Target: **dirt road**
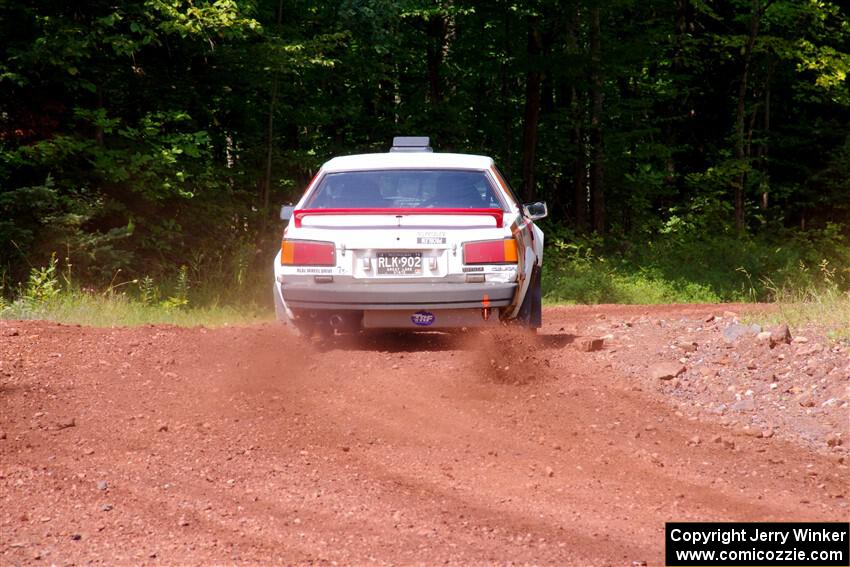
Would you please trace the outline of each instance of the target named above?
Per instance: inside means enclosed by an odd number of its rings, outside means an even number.
[[[699,333],[717,307],[605,307],[547,309],[541,335],[535,339],[508,333],[466,336],[383,336],[316,346],[298,340],[274,325],[209,330],[149,326],[135,329],[97,329],[38,322],[0,322],[0,564],[206,564],[210,563],[357,564],[477,564],[602,565],[662,564],[665,520],[847,520],[848,469],[844,454],[847,376],[836,378],[839,398],[817,413],[806,407],[808,418],[840,431],[820,447],[782,427],[754,431],[726,413],[692,409],[686,373],[673,384],[634,372],[636,356],[653,357],[665,345],[625,340],[633,328],[657,337],[671,321]],[[574,346],[581,336],[600,333],[600,320],[624,332],[607,337],[601,352],[582,352]],[[705,374],[691,381],[721,379]]]

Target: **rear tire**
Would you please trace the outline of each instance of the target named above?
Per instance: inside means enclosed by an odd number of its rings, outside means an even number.
[[[540,267],[535,264],[532,270],[531,279],[529,286],[517,317],[517,321],[528,328],[534,330],[539,329],[542,325],[542,300],[541,271]]]

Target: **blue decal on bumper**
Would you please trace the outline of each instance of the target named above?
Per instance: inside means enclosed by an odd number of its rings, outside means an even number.
[[[411,316],[411,320],[415,325],[420,326],[429,326],[433,324],[436,318],[436,317],[433,313],[425,311],[418,311]]]

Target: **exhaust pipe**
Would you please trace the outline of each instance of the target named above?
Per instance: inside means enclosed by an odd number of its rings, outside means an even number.
[[[345,322],[344,317],[338,314],[335,314],[330,317],[329,322],[331,327],[335,329],[342,327]]]

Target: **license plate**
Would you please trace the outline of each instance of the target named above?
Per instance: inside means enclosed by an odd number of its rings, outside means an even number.
[[[412,252],[396,253],[385,252],[381,253],[377,253],[377,275],[417,275],[422,273],[422,257],[420,252]]]

